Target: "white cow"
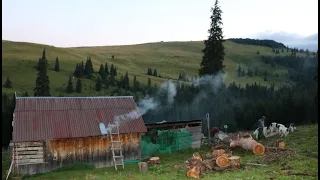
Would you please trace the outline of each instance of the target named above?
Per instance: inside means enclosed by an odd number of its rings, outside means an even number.
[[[264,127],[263,130],[263,134],[265,137],[269,137],[269,135],[271,131],[270,132],[270,128],[266,127]],[[259,128],[257,128],[253,133],[254,136],[257,140],[258,138],[259,132]]]
[[[292,123],[290,124],[288,130],[289,128],[289,132],[294,132],[292,131],[296,130],[296,127],[294,123]]]
[[[287,128],[284,126],[279,126],[279,131],[280,137],[284,137],[282,136],[286,137],[289,133],[289,128]]]

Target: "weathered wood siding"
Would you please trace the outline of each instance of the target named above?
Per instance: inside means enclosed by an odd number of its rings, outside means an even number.
[[[200,148],[201,144],[201,126],[195,126],[193,127],[189,127],[187,128],[188,132],[190,132],[193,138],[192,144],[192,148]]]
[[[44,150],[45,154],[45,163],[43,164],[21,165],[15,168],[15,172],[19,172],[21,174],[33,174],[38,173],[49,172],[59,167],[75,163],[88,163],[93,164],[96,168],[112,166],[112,153],[111,149],[110,136],[106,136],[104,139],[101,135],[100,137],[73,138],[67,139],[58,139],[45,142],[46,146]],[[131,160],[140,159],[141,155],[140,139],[140,133],[135,133],[131,134],[121,134],[120,136],[123,150],[124,160]],[[119,151],[115,151],[116,154],[119,154]]]

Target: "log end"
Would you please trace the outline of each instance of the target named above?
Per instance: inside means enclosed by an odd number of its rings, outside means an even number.
[[[261,144],[259,143],[255,145],[253,149],[253,153],[256,155],[264,155],[265,151],[265,147]]]
[[[194,168],[189,169],[187,173],[187,177],[192,178],[200,179],[200,170],[196,167],[192,167]]]
[[[279,143],[279,148],[284,148],[285,146],[285,142],[281,141]]]
[[[223,156],[219,156],[216,160],[216,164],[220,167],[223,167],[224,168],[229,166],[229,162],[228,158]]]

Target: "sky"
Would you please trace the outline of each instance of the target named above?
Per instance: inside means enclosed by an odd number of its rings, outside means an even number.
[[[210,9],[214,6],[215,0],[98,0],[2,0],[2,39],[7,40],[29,42],[51,45],[61,47],[90,46],[117,45],[136,44],[163,41],[192,41],[203,40],[207,38],[210,25]],[[225,38],[247,38],[258,37],[266,33],[289,33],[304,37],[318,33],[318,0],[220,0],[218,5],[222,8],[223,34]]]

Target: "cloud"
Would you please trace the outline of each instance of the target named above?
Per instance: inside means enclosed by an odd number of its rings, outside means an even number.
[[[283,43],[284,44],[289,46],[290,47],[296,47],[302,49],[308,49],[312,51],[316,51],[318,48],[318,33],[313,34],[308,36],[302,36],[297,34],[284,32],[277,32],[265,31],[267,32],[260,33],[254,36],[253,38],[260,39],[268,39]]]

